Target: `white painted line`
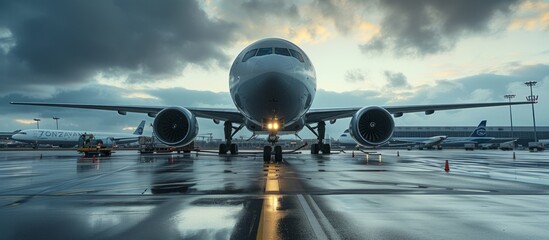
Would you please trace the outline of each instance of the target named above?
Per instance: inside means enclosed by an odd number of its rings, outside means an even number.
[[[336,240],[337,240],[341,239],[337,233],[335,229],[330,223],[328,219],[323,213],[318,206],[314,200],[310,195],[305,196],[308,198],[311,206],[318,216],[318,219],[323,226],[329,236],[329,239]]]
[[[316,218],[314,214],[308,204],[303,195],[299,194],[297,197],[302,207],[311,226],[315,234],[317,239],[327,240],[328,238],[326,234],[323,230],[322,227]]]

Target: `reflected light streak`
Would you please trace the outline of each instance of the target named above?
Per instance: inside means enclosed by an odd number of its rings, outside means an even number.
[[[243,209],[243,205],[241,204],[235,206],[221,206],[223,207],[216,206],[209,207],[195,206],[189,209],[184,209],[170,219],[175,225],[182,237],[191,235],[195,232],[203,230],[209,230],[213,237],[222,230],[231,230],[237,223],[237,217]],[[232,231],[227,231],[225,232],[229,233]]]

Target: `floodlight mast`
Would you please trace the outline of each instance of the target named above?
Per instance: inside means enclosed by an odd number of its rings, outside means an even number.
[[[511,105],[509,105],[510,120],[511,132],[511,138],[514,138],[513,120],[512,115],[512,110]],[[517,95],[513,94],[508,94],[504,95],[505,98],[509,100],[510,104],[511,102],[512,98],[513,98]]]
[[[42,120],[38,118],[35,118],[32,120],[36,121],[37,127],[38,130],[39,128],[39,122]]]
[[[524,83],[524,84],[530,87],[530,96],[527,96],[526,99],[531,102],[532,114],[533,118],[534,134],[534,141],[536,142],[538,141],[537,136],[536,124],[535,119],[535,115],[534,102],[535,104],[538,100],[538,96],[537,95],[533,95],[533,92],[532,87],[536,85],[537,82],[535,81],[528,81]]]
[[[56,122],[56,129],[59,130],[58,124],[58,120],[61,118],[58,117],[53,117],[53,118]]]

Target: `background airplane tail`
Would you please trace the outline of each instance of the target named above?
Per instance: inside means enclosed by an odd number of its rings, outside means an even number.
[[[136,129],[133,134],[136,135],[142,135],[143,133],[145,122],[145,120],[143,120]]]
[[[487,120],[482,120],[475,130],[471,133],[470,137],[486,137],[487,135],[486,128],[486,124]]]

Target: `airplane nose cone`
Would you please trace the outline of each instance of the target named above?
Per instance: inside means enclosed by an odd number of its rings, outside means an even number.
[[[258,75],[243,84],[235,97],[235,101],[250,113],[253,120],[260,122],[265,119],[271,119],[275,117],[283,120],[285,124],[290,124],[296,121],[298,116],[305,110],[305,103],[309,94],[305,86],[298,80],[282,72],[267,72]]]

